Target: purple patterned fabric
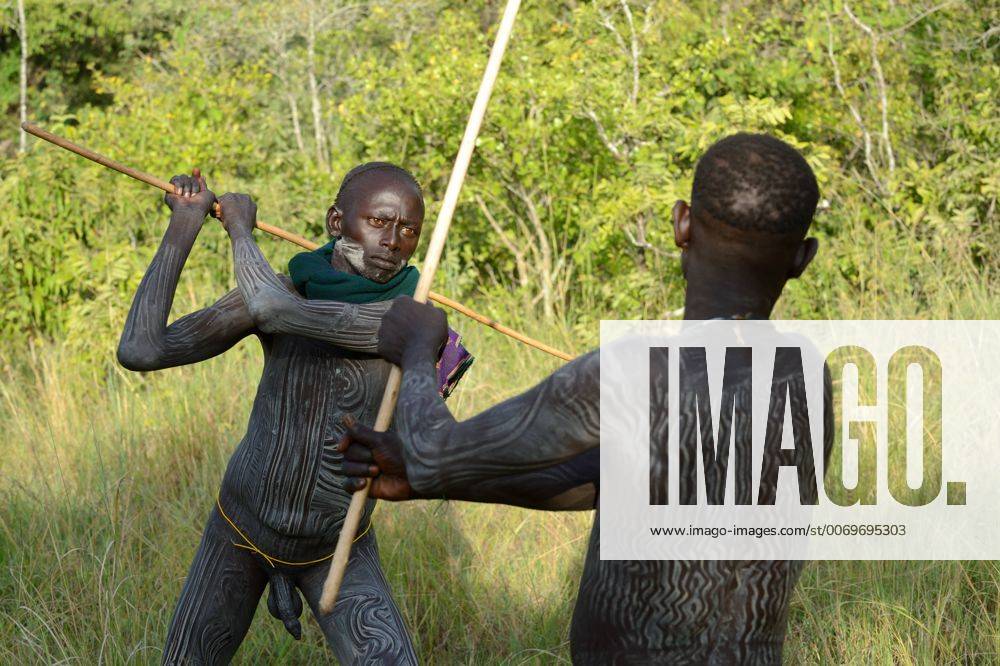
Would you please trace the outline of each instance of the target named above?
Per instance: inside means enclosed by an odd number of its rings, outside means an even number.
[[[448,339],[443,347],[436,366],[438,371],[439,387],[439,393],[445,399],[451,394],[458,382],[475,359],[461,344],[461,335],[449,327]]]

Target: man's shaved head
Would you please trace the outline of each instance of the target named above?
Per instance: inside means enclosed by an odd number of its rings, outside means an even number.
[[[380,161],[373,161],[356,166],[345,174],[335,199],[334,205],[343,210],[344,205],[350,198],[355,188],[371,176],[385,174],[390,174],[398,177],[412,186],[416,193],[422,198],[423,194],[420,185],[413,175],[406,169],[390,162]]]
[[[685,318],[694,319],[724,316],[767,318],[787,280],[799,277],[814,257],[819,241],[806,235],[816,209],[819,194],[816,179],[806,161],[795,149],[778,139],[766,135],[741,133],[724,138],[710,147],[697,163],[692,189],[692,202],[676,201],[673,211],[674,241],[681,250],[681,267],[687,281]]]
[[[722,139],[710,147],[697,164],[692,190],[691,215],[696,220],[708,217],[741,230],[750,230],[803,237],[811,223],[819,197],[817,182],[810,167],[800,153],[782,140],[763,134],[740,133]]]
[[[416,248],[425,212],[421,188],[410,172],[400,166],[387,162],[369,162],[351,169],[344,177],[333,205],[327,211],[327,229],[331,235],[339,239],[331,258],[331,264],[336,270],[358,274],[380,283],[384,283],[399,272],[406,264]]]

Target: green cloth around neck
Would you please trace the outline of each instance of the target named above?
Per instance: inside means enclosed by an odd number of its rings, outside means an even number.
[[[414,266],[406,266],[385,283],[380,283],[361,276],[347,273],[337,270],[330,265],[337,238],[315,250],[297,254],[290,261],[288,267],[290,276],[298,292],[307,299],[316,300],[330,300],[347,303],[362,304],[390,300],[402,295],[413,296],[419,277],[419,271]]]

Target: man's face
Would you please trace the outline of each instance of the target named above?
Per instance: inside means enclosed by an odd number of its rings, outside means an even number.
[[[424,204],[419,192],[411,182],[393,170],[378,169],[359,174],[350,185],[343,202],[343,211],[332,206],[327,217],[330,234],[342,236],[335,248],[355,272],[369,279],[382,283],[387,281],[404,267],[416,248],[424,215]]]

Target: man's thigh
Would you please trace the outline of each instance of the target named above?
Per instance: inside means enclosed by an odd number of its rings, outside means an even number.
[[[375,533],[371,530],[353,545],[351,555],[336,605],[332,613],[324,617],[318,610],[323,583],[329,569],[329,562],[323,562],[302,573],[297,582],[331,647],[341,664],[417,664],[416,654],[401,614],[392,598],[388,583],[381,569]]]
[[[163,664],[224,664],[230,660],[245,636],[253,617],[267,578],[249,552],[235,547],[225,524],[213,508],[172,618],[163,655]]]

